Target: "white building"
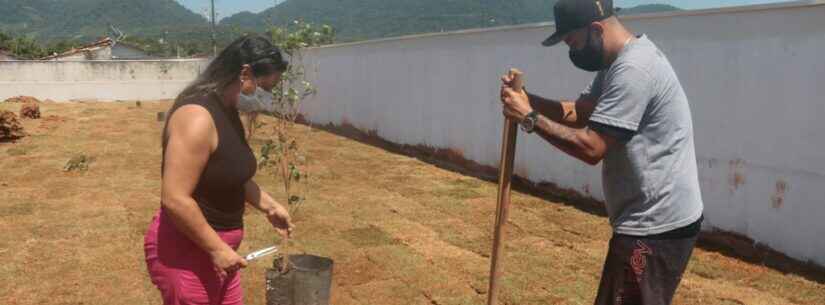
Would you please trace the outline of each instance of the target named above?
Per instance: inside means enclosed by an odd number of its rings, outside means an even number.
[[[59,54],[55,54],[41,59],[42,60],[65,61],[90,60],[129,60],[150,59],[152,57],[140,48],[129,44],[115,41],[108,37],[94,43]]]

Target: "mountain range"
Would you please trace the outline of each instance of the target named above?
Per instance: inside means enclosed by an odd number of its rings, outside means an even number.
[[[221,20],[217,28],[218,41],[223,44],[244,32],[265,32],[270,25],[285,25],[296,19],[318,24],[327,24],[336,28],[336,41],[344,42],[411,34],[549,21],[553,19],[551,10],[556,0],[308,0],[288,0],[259,13],[242,12]],[[172,0],[0,0],[0,30],[13,35],[25,35],[43,41],[66,40],[90,41],[102,36],[114,36],[115,28],[132,37],[175,42],[210,41],[210,21]],[[678,10],[678,8],[667,5],[646,5],[621,10],[621,14],[630,14]]]

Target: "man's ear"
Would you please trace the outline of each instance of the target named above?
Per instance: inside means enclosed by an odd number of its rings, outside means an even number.
[[[241,92],[247,95],[251,94],[255,92],[257,86],[253,80],[254,77],[252,71],[250,64],[244,64],[241,71],[240,75],[241,85]]]
[[[251,65],[247,64],[243,64],[242,67],[240,75],[243,81],[251,78],[252,76],[253,78],[252,72]]]
[[[605,23],[602,21],[598,21],[591,23],[590,28],[601,37],[603,37],[606,27]]]

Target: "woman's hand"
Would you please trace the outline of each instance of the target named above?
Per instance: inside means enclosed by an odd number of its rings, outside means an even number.
[[[210,253],[212,262],[218,275],[222,278],[226,278],[230,274],[235,272],[247,266],[247,261],[236,253],[235,251],[228,247],[225,249]]]
[[[254,181],[250,180],[245,186],[246,201],[256,208],[264,213],[269,221],[282,237],[288,238],[294,228],[289,213],[282,205],[277,202],[267,193],[261,190],[259,186]]]
[[[269,209],[266,212],[266,216],[269,221],[279,234],[286,238],[288,238],[293,230],[294,226],[291,221],[289,213],[282,205],[276,202],[272,202]]]

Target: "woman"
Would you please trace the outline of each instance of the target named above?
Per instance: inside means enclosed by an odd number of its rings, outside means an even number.
[[[179,95],[169,112],[163,136],[162,185],[161,207],[146,232],[144,245],[148,270],[152,281],[160,291],[165,304],[242,304],[239,270],[248,263],[236,253],[243,236],[243,216],[246,202],[264,213],[277,232],[287,237],[293,228],[287,211],[252,180],[257,167],[254,155],[246,141],[236,106],[242,90],[249,94],[258,86],[277,83],[287,66],[278,49],[262,38],[255,36],[238,39],[221,52],[209,65],[202,75]]]

